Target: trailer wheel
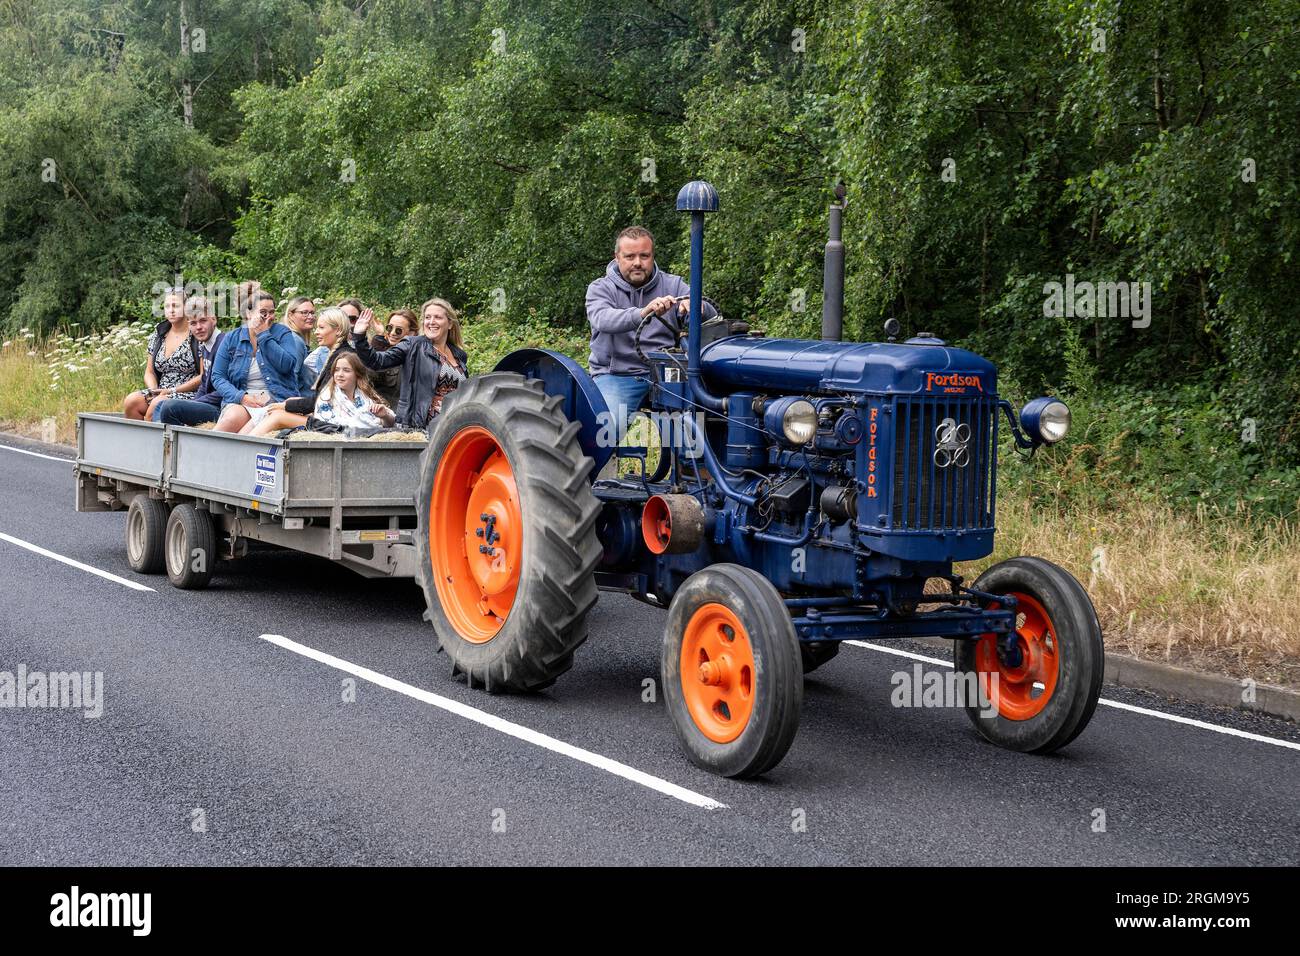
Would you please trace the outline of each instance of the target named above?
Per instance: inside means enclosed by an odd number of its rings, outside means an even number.
[[[818,641],[816,642],[800,642],[799,648],[801,655],[803,674],[809,674],[835,657],[840,651],[840,641]]]
[[[128,563],[132,570],[144,574],[159,574],[165,570],[164,544],[166,527],[168,520],[168,509],[164,502],[149,497],[145,494],[139,494],[132,498],[128,511],[126,526],[126,549]]]
[[[980,733],[994,744],[1020,752],[1044,754],[1059,750],[1081,733],[1093,715],[1101,690],[1104,665],[1104,647],[1100,625],[1086,590],[1072,575],[1056,565],[1038,557],[1016,557],[989,568],[973,585],[976,590],[1016,596],[1019,660],[1007,660],[1000,651],[997,634],[956,642],[954,664],[959,673],[976,673],[982,699],[991,705],[986,711],[978,701],[968,701],[965,710]]]
[[[600,508],[587,483],[592,464],[578,444],[579,424],[565,418],[559,397],[546,395],[540,382],[512,373],[493,373],[469,379],[445,400],[425,453],[418,496],[417,574],[440,645],[452,661],[453,672],[491,692],[542,690],[572,666],[574,650],[587,638],[587,615],[599,596],[593,573],[603,554],[594,529]]]
[[[188,503],[177,504],[172,511],[166,527],[166,571],[171,584],[180,589],[202,589],[208,587],[216,558],[216,536],[211,516]]]
[[[758,776],[778,764],[790,747],[798,729],[803,692],[800,651],[791,617],[775,587],[755,571],[733,564],[716,564],[695,573],[678,590],[669,608],[662,647],[662,676],[666,705],[675,730],[692,762],[722,776],[742,778]]]

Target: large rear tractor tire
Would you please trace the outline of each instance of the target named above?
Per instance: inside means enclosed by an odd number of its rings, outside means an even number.
[[[1009,657],[995,634],[955,642],[954,664],[959,674],[977,673],[980,701],[968,701],[965,710],[981,735],[1001,747],[1020,752],[1046,754],[1063,748],[1083,731],[1095,711],[1103,680],[1104,648],[1100,625],[1085,588],[1070,574],[1053,563],[1037,557],[1014,557],[987,570],[974,584],[974,589],[1017,598],[1016,651]]]
[[[756,777],[776,766],[790,748],[798,728],[803,692],[802,665],[798,642],[790,614],[775,587],[755,571],[735,564],[716,564],[693,574],[678,590],[670,606],[664,632],[661,672],[666,703],[675,730],[691,761],[709,771],[732,778]]]
[[[545,395],[541,383],[513,373],[493,373],[468,380],[446,398],[424,455],[418,496],[417,574],[440,645],[452,661],[452,673],[490,692],[539,690],[551,684],[572,665],[574,650],[587,638],[587,615],[599,596],[593,573],[603,554],[594,529],[600,507],[587,482],[593,461],[582,453],[578,440],[579,424],[565,418],[559,397]]]

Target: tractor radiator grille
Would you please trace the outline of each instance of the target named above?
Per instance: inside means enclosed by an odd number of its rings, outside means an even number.
[[[992,528],[995,490],[995,453],[998,427],[996,401],[985,398],[910,396],[896,399],[892,512],[893,528],[903,530],[952,530]]]

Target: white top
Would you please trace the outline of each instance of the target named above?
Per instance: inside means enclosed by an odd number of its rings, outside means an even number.
[[[245,392],[268,392],[267,384],[255,354],[250,361],[245,388]]]

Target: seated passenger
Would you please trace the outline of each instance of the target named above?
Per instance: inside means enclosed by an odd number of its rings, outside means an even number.
[[[365,366],[351,349],[344,351],[339,349],[333,362],[331,379],[322,389],[317,399],[309,427],[324,425],[340,428],[370,428],[391,427],[395,422],[395,414],[379,398],[370,384]]]
[[[371,347],[375,352],[383,351],[397,344],[413,333],[417,325],[415,313],[411,309],[402,307],[391,312],[383,334],[376,334],[370,340]],[[373,386],[382,399],[392,408],[397,408],[400,402],[401,367],[395,367],[371,373],[371,379]]]
[[[268,436],[281,429],[299,427],[307,423],[307,416],[313,411],[319,391],[331,381],[334,365],[341,353],[354,351],[348,340],[349,323],[346,315],[340,308],[328,308],[321,313],[316,323],[316,335],[326,353],[310,389],[300,395],[269,405],[267,414],[257,424],[251,421],[241,429],[241,433],[257,436]]]
[[[202,366],[199,343],[190,335],[186,314],[184,292],[179,289],[169,289],[165,295],[164,306],[165,318],[159,324],[149,340],[144,374],[146,388],[129,394],[123,401],[124,417],[140,421],[150,418],[153,404],[165,397],[173,400],[180,394],[192,392],[198,388],[202,372]]]
[[[254,425],[266,415],[271,404],[299,394],[309,386],[308,372],[304,364],[306,347],[300,338],[285,325],[275,323],[274,298],[269,293],[259,292],[250,297],[245,306],[244,324],[224,336],[214,364],[213,382],[222,399],[223,404],[216,431],[237,432],[252,420]]]
[[[222,399],[211,383],[215,356],[224,333],[218,329],[211,304],[206,298],[196,296],[186,302],[189,332],[199,344],[203,369],[200,383],[192,399],[182,398],[162,400],[156,401],[152,408],[151,417],[153,421],[171,425],[194,426],[217,420]]]
[[[359,299],[353,298],[346,298],[337,303],[337,307],[342,309],[348,317],[349,323],[349,330],[355,324],[365,307]],[[373,310],[370,310],[370,314],[373,315]]]
[[[301,337],[306,345],[310,346],[310,334],[315,326],[316,316],[316,308],[312,300],[305,296],[298,296],[289,300],[286,306],[284,324]],[[313,367],[313,372],[319,372],[319,368]],[[311,355],[307,361],[311,365]]]
[[[361,313],[352,330],[352,344],[365,365],[375,370],[401,367],[400,400],[396,413],[397,423],[413,428],[426,429],[440,412],[443,398],[467,378],[467,355],[463,347],[458,314],[446,299],[432,298],[421,307],[422,334],[410,336],[384,351],[375,351],[364,337],[374,313],[367,309]]]

